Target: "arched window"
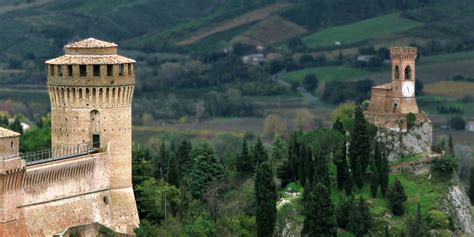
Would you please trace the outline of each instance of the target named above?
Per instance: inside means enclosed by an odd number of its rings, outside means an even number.
[[[396,102],[393,106],[393,111],[391,112],[396,113],[398,105],[397,104]]]
[[[400,75],[400,71],[398,66],[395,66],[394,71],[394,76],[395,80],[399,80]]]
[[[405,69],[405,80],[410,80],[411,78],[411,70],[410,66],[407,66]]]
[[[92,110],[90,113],[90,129],[92,137],[92,143],[93,147],[98,148],[100,147],[100,114],[98,110]]]

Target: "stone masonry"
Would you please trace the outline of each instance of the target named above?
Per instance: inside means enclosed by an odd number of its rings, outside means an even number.
[[[135,81],[134,60],[118,55],[116,44],[89,38],[65,46],[65,55],[48,61],[48,88],[51,104],[52,134],[52,149],[46,153],[30,154],[18,154],[18,134],[0,128],[0,236],[67,236],[68,230],[73,227],[84,230],[81,236],[95,236],[99,225],[103,225],[118,233],[132,235],[139,222],[131,178],[131,107]]]

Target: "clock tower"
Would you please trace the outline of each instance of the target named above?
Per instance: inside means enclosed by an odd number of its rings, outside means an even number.
[[[416,114],[417,119],[421,119],[426,116],[419,111],[416,100],[415,93],[416,68],[417,48],[409,47],[395,47],[391,49],[391,55],[392,79],[390,83],[373,87],[370,103],[366,115],[368,120],[378,126],[395,129],[406,129],[406,116],[410,113]]]

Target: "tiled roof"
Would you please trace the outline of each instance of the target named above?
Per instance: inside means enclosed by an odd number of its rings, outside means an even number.
[[[57,58],[46,61],[47,64],[64,64],[81,65],[104,64],[116,64],[131,63],[135,63],[135,60],[131,59],[118,55],[65,55]]]
[[[99,40],[93,38],[89,38],[76,42],[70,43],[63,47],[68,48],[106,48],[115,47],[119,46],[117,44]]]
[[[16,132],[10,130],[2,127],[0,127],[0,138],[12,137],[16,137],[21,135],[20,134]]]
[[[389,84],[378,85],[380,86],[375,86],[372,88],[380,89],[389,90],[393,87],[391,87],[391,83],[387,83]]]

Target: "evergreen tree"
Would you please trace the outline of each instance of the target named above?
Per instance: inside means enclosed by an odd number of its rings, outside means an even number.
[[[405,201],[406,203],[407,197],[405,193],[404,188],[400,181],[396,179],[394,184],[389,188],[387,195],[392,212],[395,215],[400,216],[404,214],[404,207],[403,205]]]
[[[371,214],[369,209],[365,201],[361,196],[358,202],[354,201],[350,211],[349,214],[349,221],[347,226],[350,232],[352,232],[355,236],[360,237],[361,237],[368,233],[369,229],[371,228],[373,223]]]
[[[381,192],[384,197],[386,196],[387,191],[389,183],[389,171],[390,171],[387,157],[385,152],[382,152],[382,160],[380,170],[378,173]]]
[[[470,171],[469,188],[468,192],[471,204],[474,205],[474,164],[472,167],[471,165]]]
[[[362,164],[359,162],[355,162],[355,166],[353,172],[353,176],[355,183],[359,190],[361,190],[363,187],[363,177]]]
[[[311,193],[309,197],[307,208],[305,210],[305,216],[304,225],[302,233],[302,236],[336,236],[336,222],[335,218],[333,205],[331,201],[330,194],[328,187],[322,183],[318,183]]]
[[[239,159],[237,163],[236,168],[239,173],[243,175],[253,175],[255,170],[254,162],[252,158],[249,153],[248,146],[246,141],[245,138],[242,145],[242,149],[239,155]]]
[[[379,142],[375,142],[374,149],[374,160],[376,168],[378,173],[381,173],[382,165],[383,161],[381,147],[379,146],[381,146]]]
[[[346,162],[346,168],[343,170],[345,170],[344,175],[345,179],[344,180],[344,190],[347,196],[351,195],[352,194],[353,184],[353,180],[349,172],[349,170]]]
[[[201,154],[197,156],[194,168],[191,174],[191,191],[194,198],[201,198],[203,194],[206,190],[209,184],[214,181],[223,179],[224,173],[224,169],[221,163],[217,159],[214,154],[214,150],[209,144],[205,143],[201,149]]]
[[[185,139],[184,139],[178,148],[177,154],[177,161],[179,165],[178,165],[180,169],[180,173],[184,176],[187,174],[191,173],[192,169],[192,164],[193,162],[191,156],[192,146],[191,142]]]
[[[285,152],[285,148],[284,147],[285,145],[281,138],[278,136],[277,136],[273,144],[272,149],[272,162],[279,163],[285,159],[286,157],[284,156],[286,156],[284,152]]]
[[[9,126],[9,122],[7,117],[5,116],[0,116],[0,127],[8,128]]]
[[[160,180],[164,178],[166,173],[167,167],[165,167],[168,163],[169,154],[165,143],[163,142],[160,147],[160,148],[158,156],[154,156],[152,160],[152,173],[153,177],[157,180]]]
[[[257,231],[257,237],[272,237],[275,226],[277,210],[276,208],[277,196],[277,192],[273,178],[272,168],[268,162],[264,162],[258,165],[255,181],[256,199],[257,209],[256,213]]]
[[[376,198],[379,185],[379,177],[376,165],[374,160],[372,158],[371,165],[371,169],[370,184],[371,194],[373,198]]]
[[[448,145],[448,154],[452,156],[456,155],[455,154],[454,151],[454,147],[453,143],[452,136],[453,135],[449,134]]]
[[[16,116],[13,123],[11,124],[10,125],[9,129],[10,129],[21,134],[23,134],[23,129],[20,121],[18,116]]]
[[[286,185],[292,181],[294,177],[291,168],[290,163],[288,159],[285,159],[280,165],[277,169],[277,176],[281,181],[281,185],[282,187],[286,187]]]
[[[390,237],[390,234],[388,225],[385,225],[384,236],[385,237]]]
[[[317,184],[321,182],[323,184],[327,187],[330,187],[331,184],[328,166],[325,156],[320,156],[322,157],[315,157],[315,170],[312,183],[313,185]]]
[[[293,180],[296,181],[298,177],[298,168],[299,156],[300,152],[299,149],[298,134],[299,133],[295,132],[290,137],[288,144],[288,155],[290,166],[293,176]]]
[[[337,118],[333,125],[333,129],[334,129],[340,132],[344,135],[345,135],[345,131],[342,123],[339,118]]]
[[[298,179],[303,186],[306,180],[305,164],[307,159],[309,159],[307,156],[307,150],[308,148],[303,144],[302,143],[299,150],[298,167]]]
[[[167,182],[172,185],[173,185],[178,188],[179,188],[180,184],[180,180],[181,180],[179,168],[178,166],[176,154],[174,152],[170,154],[170,156],[168,160],[167,171],[168,169],[167,178]]]
[[[252,152],[253,156],[253,161],[255,162],[256,166],[254,165],[253,167],[259,166],[258,165],[258,164],[268,161],[268,155],[266,151],[260,138],[258,138],[256,143],[253,148]]]
[[[367,126],[367,123],[364,117],[362,110],[360,106],[356,106],[355,113],[354,124],[354,128],[352,132],[351,130],[351,135],[349,149],[349,154],[351,162],[351,167],[353,170],[357,168],[358,164],[360,164],[361,172],[360,176],[364,174],[366,169],[369,164],[370,154],[370,138]],[[357,179],[354,177],[354,178],[357,184]]]
[[[311,182],[311,178],[314,177],[315,167],[315,162],[313,158],[313,154],[310,147],[306,147],[306,153],[304,162],[304,166],[305,180]]]
[[[339,228],[346,229],[349,222],[349,217],[348,213],[350,213],[354,201],[354,197],[350,195],[350,197],[343,198],[342,197],[336,210],[336,216],[337,224]]]
[[[413,237],[424,237],[429,236],[428,233],[429,230],[424,220],[421,215],[421,212],[420,203],[418,203],[416,216],[414,218],[410,218],[408,223],[407,224],[407,230],[408,236]]]
[[[345,142],[343,142],[343,147],[341,147],[342,151],[340,157],[339,156],[336,160],[335,158],[335,163],[337,170],[337,185],[339,190],[342,190],[344,187],[345,179],[347,178],[348,170],[346,155],[346,151],[345,146],[346,148]]]

